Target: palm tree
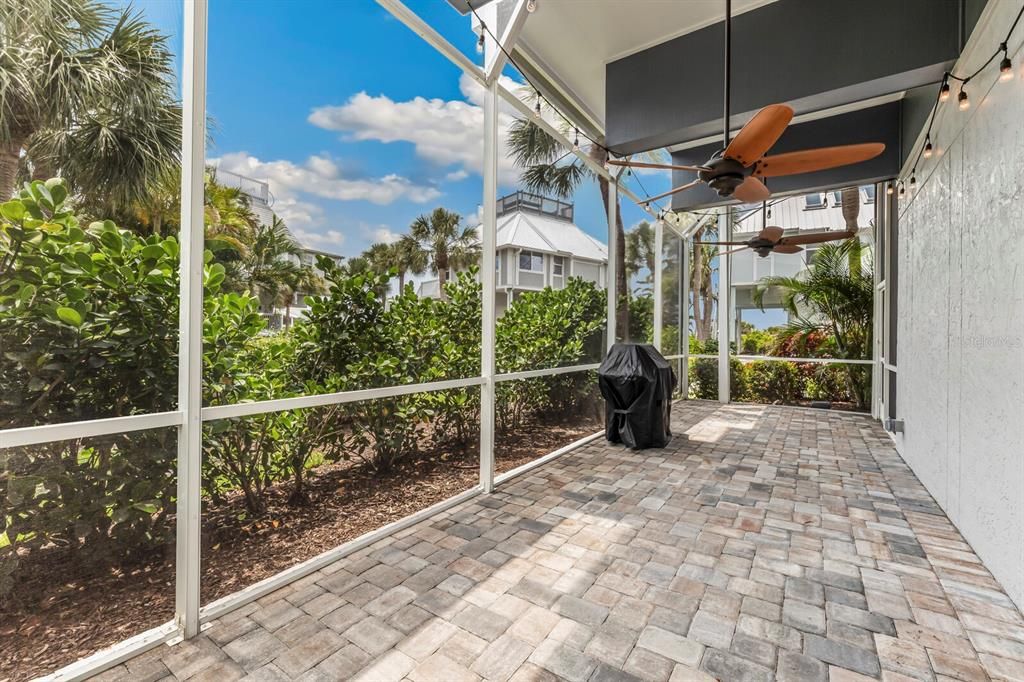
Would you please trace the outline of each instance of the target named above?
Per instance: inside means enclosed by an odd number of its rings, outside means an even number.
[[[648,221],[642,221],[625,234],[625,270],[629,281],[638,275],[641,270],[646,269],[650,275],[642,282],[647,285],[651,284],[656,263],[656,256],[654,252],[654,230]]]
[[[179,163],[181,112],[174,96],[172,57],[162,36],[131,9],[118,10],[95,0],[0,0],[0,200],[13,194],[20,168],[38,179],[62,175],[73,193],[80,197],[79,205],[125,208],[144,196],[150,181]]]
[[[287,310],[296,292],[316,293],[324,287],[319,277],[313,269],[295,262],[301,253],[301,248],[283,221],[275,215],[270,226],[257,225],[245,256],[240,262],[239,275],[249,293],[258,297],[262,308],[270,312],[277,306],[282,306]],[[290,321],[286,312],[285,326]]]
[[[245,257],[259,223],[250,206],[248,196],[240,188],[223,185],[216,182],[215,173],[208,171],[205,181],[205,198],[204,215],[207,246],[216,253],[228,251],[228,257]]]
[[[692,316],[697,340],[705,342],[711,339],[713,312],[717,299],[714,287],[714,273],[717,269],[718,248],[696,242],[716,239],[718,235],[717,221],[709,221],[694,233],[690,261],[690,289]]]
[[[870,355],[872,335],[873,297],[874,290],[870,247],[855,236],[840,242],[827,243],[816,252],[808,268],[794,277],[768,277],[761,280],[754,291],[754,302],[763,310],[764,295],[771,288],[781,289],[783,306],[790,315],[791,320],[783,329],[783,338],[804,341],[814,334],[824,335],[834,342],[837,357],[848,359],[867,359]],[[870,373],[864,371],[862,366],[844,365],[851,393],[855,396],[859,407],[866,407],[870,398]]]
[[[446,297],[445,287],[449,268],[463,268],[476,262],[479,258],[479,243],[476,227],[460,226],[462,219],[459,214],[440,207],[428,214],[419,216],[410,226],[410,234],[428,254],[431,270],[438,275],[440,293],[442,298]]]
[[[410,235],[405,235],[393,245],[395,259],[394,263],[398,270],[399,284],[399,291],[404,291],[407,273],[419,276],[425,271],[428,265],[428,254],[422,247],[418,241]]]

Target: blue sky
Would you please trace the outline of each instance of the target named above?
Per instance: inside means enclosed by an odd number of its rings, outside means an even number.
[[[304,245],[349,256],[356,255],[375,241],[395,239],[419,215],[439,205],[458,212],[474,223],[482,197],[481,91],[461,71],[374,2],[367,0],[218,0],[209,4],[208,112],[214,123],[208,157],[227,169],[270,182],[276,209]],[[470,21],[441,0],[410,0],[407,4],[464,53],[479,61]],[[575,196],[577,223],[586,231],[605,242],[606,230],[600,196],[593,182],[585,184]],[[176,50],[180,50],[182,18],[180,0],[148,0],[134,5],[169,34]],[[506,193],[517,188],[518,174],[509,160],[501,159],[500,191]],[[642,181],[652,193],[667,188],[668,177],[645,175]],[[626,201],[622,212],[628,227],[646,215]]]

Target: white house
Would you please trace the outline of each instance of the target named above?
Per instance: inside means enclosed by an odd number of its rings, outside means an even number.
[[[574,204],[523,191],[518,191],[498,199],[496,234],[496,309],[499,316],[515,298],[525,292],[542,290],[546,287],[562,289],[569,278],[575,277],[594,282],[599,288],[604,289],[607,249],[605,244],[587,234],[574,223]],[[420,296],[438,296],[438,279],[421,282],[419,289]]]
[[[766,221],[760,205],[741,210],[733,226],[733,241],[741,241],[751,238],[767,224],[782,227],[787,235],[803,232],[846,231],[846,224],[841,210],[841,191],[831,191],[784,198],[771,204]],[[753,293],[760,279],[771,276],[794,276],[806,269],[814,254],[823,245],[815,244],[796,254],[782,254],[772,253],[763,258],[751,249],[741,250],[731,255],[729,273],[732,290],[732,319],[738,330],[744,311],[760,309],[754,302]],[[875,213],[875,186],[860,187],[860,207],[858,223],[862,240],[869,237]],[[765,298],[765,309],[781,308],[779,296],[768,291]]]

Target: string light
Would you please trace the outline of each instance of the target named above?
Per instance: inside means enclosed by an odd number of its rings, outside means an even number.
[[[958,95],[958,107],[960,111],[965,111],[970,108],[970,103],[967,92],[962,88],[961,88]]]
[[[528,12],[532,13],[536,11],[537,7],[537,0],[528,0],[526,8]]]
[[[574,152],[578,152],[580,150],[579,141],[579,133],[578,128],[574,128],[575,138],[574,137],[573,150]]]
[[[1012,63],[1008,56],[1006,43],[1005,42],[1000,45],[1003,52],[1003,58],[1000,63],[1000,72],[999,81],[1006,82],[1012,80],[1013,76],[1013,68]]]
[[[541,100],[542,98],[539,90],[535,90],[536,99],[535,110],[535,117],[540,120],[541,117]]]
[[[479,36],[477,43],[477,47],[476,48],[478,53],[482,54],[484,51],[485,40],[485,36],[484,32],[485,28],[482,24],[482,29]]]
[[[912,192],[916,187],[916,168],[921,158],[930,159],[934,154],[934,148],[931,138],[931,134],[935,121],[939,104],[949,101],[951,93],[951,81],[956,81],[960,84],[956,102],[960,111],[967,111],[971,105],[966,86],[1001,55],[998,79],[1003,82],[1012,80],[1014,76],[1013,65],[1008,53],[1008,43],[1024,13],[1024,7],[1021,7],[1003,40],[989,58],[972,73],[963,77],[948,71],[944,73],[937,96],[927,119],[925,142],[918,152],[909,181]],[[905,184],[900,180],[898,190],[900,197],[905,195]],[[893,194],[893,183],[887,187],[887,194]]]

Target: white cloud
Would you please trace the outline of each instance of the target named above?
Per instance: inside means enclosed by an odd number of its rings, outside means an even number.
[[[458,170],[450,172],[445,176],[445,180],[455,182],[460,181],[466,178],[469,174],[466,170],[462,169],[458,169]]]
[[[274,209],[285,218],[286,212],[277,208],[291,209],[297,224],[309,224],[323,211],[300,198],[305,195],[342,201],[364,200],[379,205],[386,205],[402,199],[418,203],[426,203],[440,196],[441,192],[434,187],[416,184],[401,175],[390,174],[377,178],[347,178],[342,176],[336,163],[325,156],[311,155],[302,165],[286,160],[264,161],[245,152],[227,153],[216,161],[221,168],[250,177],[267,180],[275,200]]]
[[[401,240],[402,234],[394,232],[388,225],[381,225],[376,227],[372,227],[367,229],[374,242],[378,243],[391,244]]]
[[[321,128],[342,133],[345,140],[352,141],[405,142],[413,144],[417,156],[441,167],[457,166],[445,179],[456,181],[463,179],[469,172],[481,174],[483,165],[483,87],[464,73],[460,79],[460,89],[466,101],[417,97],[404,101],[395,101],[385,95],[371,96],[364,91],[353,95],[342,105],[317,107],[307,120]],[[499,157],[499,182],[506,186],[518,183],[518,171],[503,149]],[[508,108],[503,106],[499,118],[500,135],[502,139],[514,119]],[[504,84],[513,89],[520,86],[514,81],[503,77]]]
[[[345,234],[336,230],[328,230],[324,233],[314,232],[300,228],[298,229],[290,228],[299,243],[310,248],[316,248],[329,251],[335,251],[340,247],[344,245],[346,238]]]

